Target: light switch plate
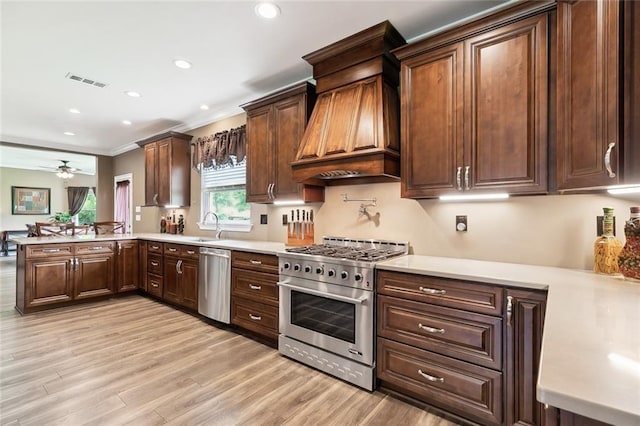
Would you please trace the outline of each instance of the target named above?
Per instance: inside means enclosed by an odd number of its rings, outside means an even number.
[[[136,216],[135,214],[135,220],[137,221],[141,221],[141,215],[137,214]]]
[[[135,211],[136,213],[140,213],[141,211],[141,206],[135,206]]]

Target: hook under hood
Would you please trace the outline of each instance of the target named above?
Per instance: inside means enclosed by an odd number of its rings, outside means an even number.
[[[291,165],[294,179],[299,182],[316,185],[331,185],[397,181],[400,176],[399,153],[399,99],[398,94],[399,72],[399,62],[389,51],[407,43],[388,20],[379,24],[303,57],[308,62],[313,66],[313,76],[316,80],[317,100],[295,158]]]

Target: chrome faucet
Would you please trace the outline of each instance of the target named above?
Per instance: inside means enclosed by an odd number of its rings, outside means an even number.
[[[222,231],[221,227],[220,229],[219,219],[218,215],[214,212],[213,211],[209,211],[205,213],[205,214],[202,221],[203,224],[206,224],[206,221],[209,216],[209,215],[213,215],[215,218],[215,229],[216,233],[215,235],[215,239],[220,239]]]

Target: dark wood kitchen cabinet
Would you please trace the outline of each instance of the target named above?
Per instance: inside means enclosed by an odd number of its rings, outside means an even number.
[[[164,272],[163,263],[163,258],[164,248],[163,243],[152,241],[146,241],[146,261],[143,265],[144,271],[144,276],[146,292],[151,295],[158,298],[162,298],[163,294],[163,276]]]
[[[231,292],[231,323],[251,332],[266,340],[270,344],[274,345],[278,337],[279,296],[277,284],[278,278],[278,258],[273,255],[236,251],[232,251]]]
[[[491,425],[544,425],[543,407],[536,399],[536,386],[546,299],[545,291],[505,288],[490,284],[387,271],[377,271],[378,306],[377,321],[378,367],[377,374],[382,386],[424,402],[437,408],[482,424]]]
[[[140,281],[139,268],[140,261],[139,256],[139,242],[136,240],[129,240],[125,241],[120,241],[116,242],[116,290],[118,293],[138,290]]]
[[[190,142],[193,136],[175,132],[168,132],[137,143],[145,150],[145,205],[150,206],[160,206],[171,205],[184,207],[190,205],[190,160]]]
[[[74,277],[74,300],[103,296],[114,295],[114,286],[115,259],[114,250],[115,243],[112,241],[105,241],[97,243],[83,243],[75,244],[75,265],[73,279]]]
[[[550,406],[545,407],[545,418],[544,425],[547,426],[609,426],[609,424],[585,417],[565,410],[561,410]]]
[[[163,263],[164,267],[162,296],[164,300],[184,307],[193,310],[197,310],[198,306],[199,249],[194,246],[164,243],[164,256]]]
[[[309,202],[324,202],[324,188],[320,187],[300,184],[293,180],[290,165],[294,159],[315,100],[315,87],[307,82],[243,105],[242,106],[247,113],[246,135],[247,151],[247,165],[246,198],[248,202],[271,203],[276,200],[288,200],[299,199]]]
[[[538,5],[529,3],[506,11],[440,35],[398,49],[393,52],[401,61],[401,165],[402,169],[401,196],[407,198],[429,198],[444,194],[496,190],[513,193],[547,193],[547,120],[548,40],[549,14]]]
[[[640,75],[639,53],[637,45],[640,41],[640,19],[636,2],[612,0],[560,0],[558,4],[557,71],[557,177],[559,190],[583,189],[627,183],[640,183],[640,132],[637,122],[640,117],[638,82]]]

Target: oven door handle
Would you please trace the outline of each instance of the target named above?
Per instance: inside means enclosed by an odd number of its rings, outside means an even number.
[[[359,298],[359,299],[343,296],[333,294],[329,294],[324,292],[306,288],[302,287],[296,286],[291,285],[285,282],[277,282],[278,286],[287,288],[301,292],[310,294],[325,298],[330,299],[341,301],[353,304],[364,304],[368,297]]]

